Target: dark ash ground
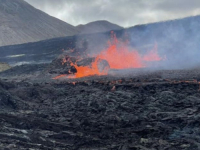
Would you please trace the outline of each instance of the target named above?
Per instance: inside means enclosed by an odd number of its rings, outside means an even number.
[[[0,149],[25,150],[37,150],[41,149],[48,150],[129,150],[195,150],[200,149],[200,93],[199,89],[200,69],[188,70],[157,71],[153,72],[149,71],[134,71],[127,76],[122,75],[117,77],[112,75],[99,77],[89,77],[81,79],[71,79],[51,80],[52,75],[45,72],[47,64],[42,65],[32,65],[30,70],[30,65],[24,65],[20,67],[13,68],[0,74],[1,78],[0,83]]]

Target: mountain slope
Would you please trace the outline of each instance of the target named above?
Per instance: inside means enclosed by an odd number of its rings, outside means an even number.
[[[26,2],[22,0],[0,0],[0,46],[18,44],[37,41],[58,37],[66,36],[70,36],[76,34],[77,32],[76,28],[71,25],[64,22],[60,20],[50,16],[47,14],[33,7]]]
[[[84,25],[79,25],[75,27],[79,30],[80,35],[81,34],[86,34],[91,33],[104,32],[114,30],[118,30],[123,29],[123,28],[117,25],[104,20],[99,20],[101,21],[97,21],[89,23]]]

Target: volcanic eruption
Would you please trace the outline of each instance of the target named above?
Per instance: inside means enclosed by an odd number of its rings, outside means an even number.
[[[0,47],[0,62],[0,66],[0,150],[24,150],[28,149],[35,150],[121,150],[195,150],[200,149],[200,59],[200,36],[198,32],[200,28],[200,16],[152,23],[148,23],[159,14],[164,20],[166,16],[176,17],[172,13],[178,5],[183,5],[183,1],[175,2],[173,7],[169,2],[149,2],[141,1],[137,3],[130,0],[124,1],[120,0],[112,1],[77,1],[54,2],[49,0],[53,7],[49,10],[64,17],[78,22],[87,18],[98,20],[100,15],[111,16],[109,20],[117,21],[121,24],[127,22],[132,26],[131,22],[135,23],[132,27],[123,27],[103,21],[98,21],[74,27],[59,20],[51,17],[27,4],[25,1],[32,1],[42,6],[40,2],[35,0],[0,0],[0,14],[1,18],[0,33],[0,45],[12,44],[8,46]],[[141,24],[135,25],[138,21],[135,15],[144,19],[147,24]],[[23,42],[34,41],[44,39],[45,41],[14,45]],[[141,13],[137,14],[130,12],[137,10],[141,9]],[[167,10],[167,16],[164,15],[160,8]],[[183,6],[184,13],[188,14],[191,9],[186,10]],[[58,11],[63,3],[64,11]],[[151,6],[142,9],[142,5]],[[49,38],[60,37],[55,39],[47,39],[45,37]],[[46,0],[43,6],[47,8]],[[79,7],[83,5],[83,12]],[[94,10],[94,15],[90,12]],[[66,12],[67,16],[62,15]],[[66,36],[75,34],[74,36]]]
[[[107,43],[108,46],[107,49],[103,50],[98,54],[95,56],[91,56],[87,54],[88,57],[94,58],[90,65],[78,65],[77,62],[83,60],[83,58],[79,57],[78,56],[76,61],[72,61],[68,56],[64,56],[63,60],[62,65],[65,65],[66,62],[69,62],[70,66],[75,69],[75,72],[69,70],[68,72],[73,74],[66,76],[69,78],[78,78],[95,75],[107,75],[111,69],[129,69],[138,68],[153,67],[150,62],[157,62],[161,61],[165,59],[164,57],[159,56],[157,48],[157,44],[156,43],[153,49],[146,52],[147,53],[141,54],[138,50],[131,48],[128,44],[128,42],[124,42],[117,39],[116,35],[112,30],[110,39]],[[63,74],[53,78],[54,79],[58,79],[67,75]]]

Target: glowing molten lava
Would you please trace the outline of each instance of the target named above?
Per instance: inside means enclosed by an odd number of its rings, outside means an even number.
[[[100,57],[96,57],[95,61],[93,62],[92,62],[91,66],[79,66],[76,64],[71,63],[71,66],[74,66],[76,68],[77,72],[75,75],[69,77],[72,78],[78,78],[87,76],[98,75],[107,75],[108,69],[108,68],[103,69],[105,70],[100,71],[99,68],[99,62],[102,61],[98,58]]]
[[[109,42],[109,48],[101,52],[98,56],[100,58],[108,61],[109,64],[111,69],[121,69],[134,68],[138,68],[147,67],[146,62],[151,61],[159,61],[163,59],[158,55],[157,50],[157,45],[154,47],[155,48],[143,56],[138,53],[139,52],[133,49],[129,49],[129,48],[126,43],[121,42],[116,38],[115,34],[112,34],[112,40],[113,41]]]
[[[102,59],[107,60],[110,66],[110,68],[114,69],[118,69],[135,68],[140,68],[145,66],[142,62],[141,58],[138,53],[137,51],[129,51],[127,47],[117,47],[117,45],[111,45],[108,49],[102,52],[97,56]]]
[[[87,76],[98,75],[107,75],[108,71],[108,68],[104,68],[101,72],[99,68],[99,63],[101,60],[105,60],[109,63],[110,69],[118,69],[137,68],[141,68],[146,67],[148,66],[148,62],[153,61],[159,61],[164,59],[160,57],[157,52],[157,45],[155,45],[154,49],[142,55],[136,50],[129,48],[126,42],[122,42],[117,39],[115,33],[114,35],[112,31],[111,38],[112,39],[108,42],[108,46],[110,46],[105,50],[104,50],[97,55],[95,60],[96,61],[92,62],[91,66],[79,66],[75,63],[71,62],[71,66],[73,66],[77,71],[78,72],[73,75],[69,75],[68,78],[78,78]],[[67,75],[63,75],[53,78],[56,79]],[[63,65],[66,61],[70,61],[63,59]]]
[[[67,76],[66,74],[62,74],[64,75],[60,75],[53,78],[53,79],[57,79]]]

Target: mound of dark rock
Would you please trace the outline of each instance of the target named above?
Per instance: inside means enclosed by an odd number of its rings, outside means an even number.
[[[65,56],[61,56],[58,58],[54,59],[47,69],[47,72],[51,74],[73,74],[77,72],[77,68],[76,70],[74,63],[75,64],[79,67],[81,66],[85,66],[92,67],[92,63],[94,62],[96,58],[95,57],[85,58],[74,57],[66,55]],[[110,67],[108,62],[105,60],[99,59],[97,63],[99,70],[102,71],[105,69]]]
[[[17,110],[22,109],[26,109],[26,107],[29,108],[27,104],[23,102],[17,97],[14,95],[13,95],[9,92],[8,91],[14,88],[16,88],[16,85],[11,83],[4,82],[0,80],[0,111]]]

